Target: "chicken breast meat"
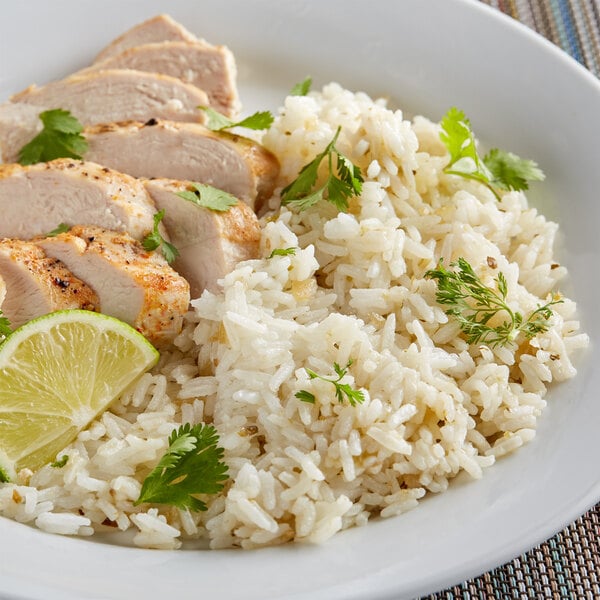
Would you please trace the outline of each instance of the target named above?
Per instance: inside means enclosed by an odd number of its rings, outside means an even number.
[[[59,81],[55,81],[39,87],[34,85],[12,96],[9,102],[0,105],[0,148],[4,162],[16,162],[20,148],[38,133],[41,127],[39,113],[45,110],[59,108],[69,111],[84,125],[132,120],[145,122],[151,119],[166,119],[178,121],[205,122],[205,113],[197,107],[209,105],[209,99],[204,91],[175,77],[129,69],[111,69],[77,73]]]
[[[89,286],[70,272],[60,260],[48,257],[40,247],[33,243],[14,239],[1,239],[0,244],[0,275],[5,283],[5,295],[2,305],[2,311],[15,329],[32,319],[54,311],[66,309],[80,309],[98,311],[99,307],[98,297]]]
[[[155,42],[170,41],[175,41],[194,42],[199,41],[197,37],[190,32],[182,25],[166,14],[160,14],[132,27],[114,40],[99,53],[94,62],[97,63],[107,59],[109,57],[120,53],[129,48],[136,46]]]
[[[37,240],[37,244],[50,256],[63,262],[73,274],[87,282],[97,295],[101,312],[119,319],[133,326],[158,348],[170,343],[182,329],[183,316],[189,309],[190,289],[187,281],[171,268],[159,252],[147,252],[137,240],[126,234],[95,227],[75,226],[70,231],[43,239]]]
[[[192,297],[198,297],[204,290],[217,291],[219,287],[219,280],[232,270],[240,261],[257,258],[259,254],[260,228],[256,214],[242,201],[222,213],[198,206],[177,196],[177,192],[188,189],[189,182],[158,179],[145,181],[145,184],[158,209],[165,209],[164,223],[171,236],[171,241],[181,254],[172,265],[189,282]]]
[[[164,41],[134,46],[95,64],[85,71],[104,69],[132,69],[168,75],[180,79],[205,91],[208,97],[208,105],[228,117],[235,117],[241,109],[236,84],[237,71],[234,57],[226,46],[215,46],[202,41],[193,42],[183,41]]]
[[[26,166],[16,164],[0,165],[0,237],[27,239],[46,234],[62,223],[68,225],[87,224],[130,233],[135,239],[143,239],[153,228],[156,209],[142,182],[132,177],[91,162],[68,159],[59,159],[49,162]]]
[[[86,158],[137,177],[154,178],[164,178],[205,183],[226,191],[241,199],[257,212],[272,195],[279,173],[279,163],[272,153],[252,140],[225,132],[214,132],[199,124],[159,120],[144,123],[134,122],[90,126],[83,131],[89,145]]]

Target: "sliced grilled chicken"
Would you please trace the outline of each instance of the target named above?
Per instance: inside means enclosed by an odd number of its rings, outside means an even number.
[[[94,227],[76,226],[68,232],[36,241],[38,245],[50,256],[60,260],[78,277],[85,281],[97,293],[101,312],[120,319],[134,327],[159,348],[171,342],[181,330],[184,315],[189,308],[190,292],[188,282],[171,268],[160,253],[146,251],[140,243],[127,234]]]
[[[213,132],[199,124],[154,120],[146,123],[134,122],[103,125],[87,127],[84,133],[90,145],[85,157],[136,177],[163,178],[202,182],[227,191],[248,204],[255,210],[259,210],[264,201],[271,197],[279,172],[278,160],[262,146],[246,138],[223,132]]]
[[[149,43],[165,41],[182,41],[193,42],[199,40],[193,34],[167,14],[160,14],[133,27],[114,40],[105,48],[99,53],[94,62],[100,62],[113,55],[118,54],[127,49],[135,46]]]
[[[134,46],[95,64],[85,71],[104,69],[134,69],[173,76],[204,90],[208,96],[209,106],[231,118],[239,112],[240,104],[236,86],[236,65],[233,55],[227,47],[211,45],[203,41],[192,42],[180,41],[163,41]]]
[[[114,69],[78,73],[40,87],[34,85],[13,96],[11,101],[0,106],[0,144],[4,162],[14,162],[22,145],[34,137],[40,128],[39,113],[46,109],[60,108],[68,110],[84,125],[131,120],[146,121],[153,118],[162,118],[177,121],[205,122],[205,113],[196,107],[210,103],[207,94],[197,87],[170,76],[128,69]],[[33,106],[37,109],[21,108],[21,104]]]
[[[32,319],[57,310],[78,308],[97,311],[99,307],[98,298],[89,286],[71,273],[60,260],[47,257],[43,250],[33,243],[18,240],[4,239],[0,241],[0,274],[6,283],[6,293],[2,306],[3,313],[9,320],[13,328],[21,325]]]
[[[204,289],[216,292],[219,288],[218,281],[233,269],[238,262],[257,257],[259,251],[260,229],[257,217],[247,205],[241,202],[224,212],[218,212],[198,206],[177,196],[177,192],[187,189],[189,184],[185,182],[162,179],[146,180],[145,184],[158,209],[165,209],[164,223],[170,233],[171,241],[181,254],[172,266],[185,277],[190,284],[192,297],[198,297]]]
[[[54,161],[24,167],[17,164],[0,165],[0,237],[27,239],[46,234],[62,223],[69,225],[82,224],[94,225],[120,231],[128,231],[135,239],[141,239],[153,229],[153,219],[156,209],[143,184],[133,177],[116,172],[94,163],[67,159],[58,159]]]

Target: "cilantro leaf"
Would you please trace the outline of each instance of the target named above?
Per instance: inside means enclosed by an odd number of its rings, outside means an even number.
[[[56,468],[62,468],[67,464],[69,457],[69,455],[64,454],[66,455],[63,455],[58,459],[50,464],[51,467]]]
[[[316,400],[316,397],[311,393],[305,390],[298,390],[300,391],[296,392],[295,397],[304,402],[314,404]]]
[[[295,180],[283,188],[281,195],[282,204],[287,205],[292,204],[302,211],[314,205],[324,199],[332,203],[341,211],[345,211],[349,208],[348,199],[361,193],[364,180],[360,169],[356,166],[345,156],[339,152],[335,146],[342,127],[338,127],[333,138],[322,152],[317,155],[312,161],[303,166]],[[313,189],[317,182],[320,165],[324,159],[327,159],[328,169],[328,175],[323,185],[317,189]]]
[[[207,118],[206,127],[211,130],[218,131],[235,127],[242,127],[253,130],[261,130],[268,129],[274,121],[273,115],[268,111],[259,111],[239,121],[235,122],[212,108],[204,106],[197,107],[205,111]]]
[[[0,309],[0,341],[6,338],[12,333],[12,329],[8,318],[4,317],[2,312]]]
[[[224,450],[218,446],[218,434],[214,426],[201,423],[196,425],[184,424],[172,433],[169,438],[169,447],[157,465],[145,479],[139,497],[134,504],[149,502],[172,505],[182,509],[190,509],[194,511],[207,511],[207,504],[195,496],[202,494],[215,494],[222,490],[227,479],[228,466],[222,461]]]
[[[81,159],[89,147],[87,141],[81,134],[83,127],[79,121],[68,111],[60,109],[53,109],[39,113],[39,117],[43,124],[43,130],[19,150],[18,160],[21,165],[29,165],[41,162],[45,162],[60,158],[68,158]]]
[[[345,398],[353,406],[364,402],[365,399],[364,392],[352,388],[349,384],[340,382],[345,376],[349,368],[354,362],[351,358],[344,367],[340,367],[340,365],[334,362],[334,372],[338,375],[337,379],[332,379],[321,375],[310,369],[305,368],[310,380],[317,379],[333,384],[335,388],[335,392],[338,402],[343,403]],[[294,395],[301,400],[307,402],[314,403],[316,398],[313,394],[305,390],[301,390]]]
[[[508,288],[505,276],[501,271],[495,279],[496,289],[487,287],[476,274],[472,266],[463,258],[459,258],[457,262],[451,263],[450,267],[458,267],[453,271],[446,269],[440,260],[437,269],[427,271],[425,276],[436,280],[438,288],[436,294],[437,303],[450,307],[445,312],[456,319],[470,344],[485,343],[491,347],[504,346],[514,341],[521,332],[529,340],[537,334],[547,331],[552,311],[550,307],[561,302],[560,297],[556,296],[546,304],[537,308],[525,320],[521,313],[513,311],[507,303]],[[504,320],[493,327],[489,322],[497,315],[505,315]]]
[[[238,204],[238,200],[232,195],[224,191],[206,184],[192,182],[191,185],[194,189],[194,191],[187,190],[177,193],[178,196],[197,205],[214,211],[223,212],[229,210],[229,208]]]
[[[528,181],[540,181],[544,179],[544,174],[534,161],[522,159],[515,154],[495,149],[491,150],[482,160],[479,156],[476,146],[476,141],[469,121],[462,110],[452,106],[440,122],[441,127],[440,138],[446,147],[450,155],[450,162],[444,169],[445,173],[478,181],[492,191],[498,200],[500,198],[497,190],[523,190],[528,189]]]
[[[268,257],[269,259],[274,257],[275,256],[280,256],[295,255],[296,253],[296,248],[292,247],[288,248],[280,248],[274,249]]]
[[[301,82],[295,84],[292,88],[289,93],[290,96],[306,96],[309,92],[312,85],[312,79],[309,75]]]
[[[51,231],[47,233],[45,237],[54,237],[62,233],[66,233],[70,230],[70,226],[64,223],[60,223],[56,228]]]
[[[153,219],[154,223],[152,232],[147,235],[142,241],[143,248],[150,252],[160,248],[165,260],[170,264],[179,256],[179,252],[176,247],[165,240],[160,233],[158,229],[160,223],[164,217],[165,213],[164,208],[162,210],[155,214]]]
[[[6,470],[4,469],[0,466],[0,483],[8,483],[10,482],[10,478]]]
[[[497,149],[492,149],[484,158],[483,160],[492,176],[492,185],[508,190],[528,190],[528,181],[544,181],[545,175],[534,161],[519,158],[517,155]]]

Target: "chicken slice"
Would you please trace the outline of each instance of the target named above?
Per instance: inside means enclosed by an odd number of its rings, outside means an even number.
[[[229,117],[237,115],[240,109],[240,104],[236,84],[237,71],[234,56],[226,46],[215,46],[202,41],[193,42],[179,41],[163,41],[135,46],[95,64],[85,71],[104,69],[132,69],[168,75],[189,83],[205,91],[208,96],[208,104],[219,112]]]
[[[158,209],[165,210],[164,224],[170,233],[171,241],[179,251],[180,255],[173,264],[174,268],[185,277],[190,284],[192,297],[198,297],[204,289],[216,292],[219,288],[219,281],[241,261],[259,257],[260,228],[257,217],[247,205],[241,202],[224,212],[219,212],[198,206],[177,196],[177,192],[187,190],[189,183],[164,179],[157,179],[144,182]]]
[[[274,155],[259,144],[249,139],[223,132],[212,132],[201,124],[153,120],[145,123],[135,122],[90,126],[83,132],[90,146],[85,158],[137,177],[177,179],[205,183],[226,191],[242,200],[258,211],[264,202],[271,197],[279,172],[279,164]]]
[[[118,54],[129,48],[139,45],[156,42],[167,41],[180,41],[193,42],[198,41],[198,38],[167,14],[160,14],[141,23],[133,27],[114,40],[98,54],[94,62],[100,62],[113,55]]]
[[[13,328],[19,327],[31,319],[59,310],[76,308],[97,311],[99,306],[98,298],[92,289],[69,271],[61,261],[47,256],[42,249],[33,243],[15,239],[2,239],[0,243],[0,274],[6,284],[6,293],[2,306],[3,313],[9,320]]]
[[[94,227],[75,226],[68,232],[37,240],[38,245],[50,256],[63,262],[75,275],[88,283],[98,296],[101,312],[119,319],[133,326],[158,348],[170,343],[181,330],[184,316],[189,307],[190,293],[188,282],[169,266],[160,253],[146,251],[140,243],[127,234]]]
[[[69,159],[58,159],[50,162],[26,166],[16,164],[0,165],[0,237],[27,239],[46,234],[62,223],[69,225],[88,224],[128,232],[136,239],[143,239],[153,228],[153,219],[156,209],[142,182],[128,175],[122,174],[94,163]]]
[[[77,73],[62,80],[52,82],[40,87],[34,85],[12,96],[9,102],[0,105],[0,146],[4,162],[15,162],[20,148],[40,131],[39,113],[45,110],[57,108],[68,110],[84,125],[132,120],[145,121],[154,118],[162,118],[177,121],[205,122],[205,113],[197,108],[210,103],[207,94],[197,87],[170,76],[129,69],[112,69]],[[28,108],[20,108],[22,104],[33,106],[35,110]]]

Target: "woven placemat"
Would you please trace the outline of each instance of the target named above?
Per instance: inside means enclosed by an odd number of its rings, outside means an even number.
[[[600,598],[600,546],[599,542],[600,522],[600,504],[594,508],[554,537],[510,562],[480,576],[448,589],[426,597],[427,600],[482,599],[519,599],[523,600],[548,598],[555,599],[592,600]]]
[[[538,32],[560,47],[600,78],[600,0],[481,0],[486,4],[490,5],[520,21]]]
[[[518,599],[525,600],[543,598],[575,600],[584,599],[589,600],[600,599],[600,503],[555,536],[512,561],[480,576],[448,589],[426,597],[427,600],[482,599]],[[600,0],[481,0],[520,21],[543,35],[565,51],[600,78]]]

